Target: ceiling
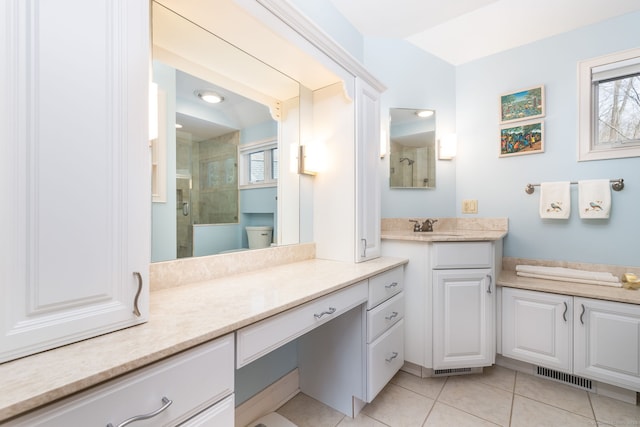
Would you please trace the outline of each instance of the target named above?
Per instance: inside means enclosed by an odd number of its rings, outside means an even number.
[[[348,0],[329,0],[361,34],[367,37],[398,38],[407,40],[422,49],[454,65],[458,65],[558,34],[569,31],[627,13],[640,10],[640,0]]]
[[[176,113],[176,122],[183,126],[180,131],[191,134],[191,141],[198,142],[210,139],[224,134],[264,123],[272,119],[268,107],[233,92],[229,90],[188,74],[176,69],[176,97],[178,104],[182,106],[181,111]],[[199,90],[209,90],[224,96],[224,101],[219,104],[208,104],[198,98],[195,93]]]

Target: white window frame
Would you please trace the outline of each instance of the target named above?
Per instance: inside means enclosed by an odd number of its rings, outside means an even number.
[[[238,151],[239,164],[239,188],[255,188],[272,187],[277,186],[277,177],[271,178],[271,167],[272,161],[270,157],[267,153],[270,153],[272,149],[278,148],[277,139],[269,139],[239,145]],[[265,181],[257,183],[249,181],[250,161],[250,154],[254,153],[264,151],[265,153]]]
[[[621,77],[630,74],[627,70],[627,62],[640,59],[640,47],[579,62],[578,69],[578,161],[585,161],[620,158],[635,157],[640,157],[640,146],[594,148],[595,137],[594,133],[595,127],[593,120],[596,109],[594,103],[595,99],[593,87],[593,73],[598,70],[607,69],[607,73],[616,74]]]

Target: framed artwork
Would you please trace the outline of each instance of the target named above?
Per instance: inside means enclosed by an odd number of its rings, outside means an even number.
[[[500,96],[500,123],[503,124],[519,121],[543,117],[545,115],[544,98],[544,87],[543,85],[506,94]]]
[[[504,126],[500,129],[500,157],[540,153],[544,152],[544,124],[542,120],[535,120],[516,124]]]

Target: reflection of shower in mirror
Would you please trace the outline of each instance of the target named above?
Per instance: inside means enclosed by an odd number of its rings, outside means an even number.
[[[407,164],[411,166],[415,161],[406,157],[402,157],[404,158],[400,158],[399,162],[402,163],[403,161],[407,161]]]

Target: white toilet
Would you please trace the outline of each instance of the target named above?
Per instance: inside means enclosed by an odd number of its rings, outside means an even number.
[[[249,249],[253,249],[266,248],[270,246],[272,242],[273,231],[273,227],[269,226],[247,226],[246,229],[248,239],[248,243]]]

